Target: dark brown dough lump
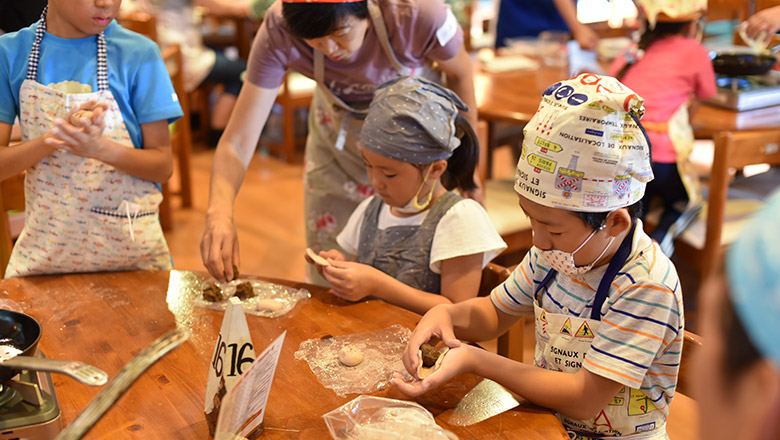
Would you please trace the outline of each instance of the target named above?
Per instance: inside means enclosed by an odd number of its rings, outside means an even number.
[[[237,266],[235,265],[232,266],[233,272],[233,280],[235,280],[239,278],[239,270]]]
[[[203,290],[203,298],[205,301],[214,302],[222,301],[224,298],[221,289],[215,284],[208,284]]]
[[[428,368],[433,367],[437,360],[440,355],[440,351],[433,346],[429,344],[424,344],[419,348],[422,352],[422,357],[423,367]]]
[[[251,282],[244,282],[237,285],[236,288],[235,296],[242,300],[254,297],[255,295]]]

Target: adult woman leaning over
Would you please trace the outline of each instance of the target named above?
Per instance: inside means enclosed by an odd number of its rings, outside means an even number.
[[[463,46],[463,34],[452,13],[442,0],[281,0],[271,6],[253,43],[245,83],[225,132],[218,144],[212,171],[210,198],[205,233],[201,243],[202,258],[210,273],[220,281],[233,278],[233,265],[239,266],[238,238],[233,220],[234,201],[287,68],[316,80],[318,84],[309,114],[304,170],[306,238],[308,246],[316,250],[338,248],[335,238],[359,202],[374,193],[366,175],[357,139],[363,119],[376,86],[398,76],[421,73],[426,65],[434,62],[446,78],[446,85],[457,93],[471,110],[466,115],[472,124],[476,123],[475,101],[470,60]],[[315,281],[319,275],[313,269],[311,273]]]

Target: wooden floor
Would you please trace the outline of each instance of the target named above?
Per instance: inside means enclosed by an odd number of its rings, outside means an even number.
[[[237,199],[234,216],[238,230],[241,260],[240,273],[259,275],[302,281],[304,274],[305,232],[303,218],[303,199],[302,164],[291,165],[263,154],[257,154],[252,161]],[[204,231],[209,189],[210,173],[214,150],[195,145],[192,158],[193,208],[180,208],[180,201],[175,196],[172,201],[174,224],[173,229],[165,233],[174,261],[174,269],[205,270],[200,255],[199,245]]]

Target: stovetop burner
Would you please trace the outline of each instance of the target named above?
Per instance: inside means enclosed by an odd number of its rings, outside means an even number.
[[[736,77],[716,76],[717,92],[715,96],[704,101],[705,102],[717,106],[739,111],[750,110],[773,106],[780,105],[780,75],[771,72],[765,75],[740,76]]]
[[[34,371],[23,371],[12,380],[0,386],[0,440],[25,439],[50,439],[55,437],[62,429],[61,415],[51,377],[49,373]],[[34,356],[44,357],[39,349]]]

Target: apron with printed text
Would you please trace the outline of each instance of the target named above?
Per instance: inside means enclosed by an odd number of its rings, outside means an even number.
[[[10,277],[56,273],[143,269],[171,269],[171,258],[159,221],[159,205],[163,197],[154,183],[132,176],[98,160],[80,157],[62,150],[56,150],[26,171],[25,183],[25,225],[14,247],[5,276]],[[68,93],[37,83],[37,70],[41,43],[46,32],[45,9],[29,56],[27,76],[20,90],[20,120],[23,142],[43,136],[55,127],[54,119],[65,118],[70,109],[92,99],[108,103],[103,136],[128,148],[134,148],[119,108],[108,87],[106,44],[104,33],[97,35],[98,91],[89,93]]]
[[[325,80],[325,57],[321,51],[314,50],[314,79],[317,84],[309,113],[304,172],[304,207],[307,245],[316,251],[340,248],[337,243],[336,238],[359,203],[374,192],[366,173],[358,141],[359,134],[368,108],[368,103],[352,106],[336,96],[327,86]],[[380,8],[375,2],[369,0],[368,5],[371,21],[382,49],[393,65],[399,76],[419,73],[422,69],[411,69],[401,64],[392,49]],[[322,284],[327,284],[312,265],[308,265],[310,281]]]
[[[534,360],[535,365],[542,368],[573,374],[580,369],[600,325],[600,312],[612,281],[629,257],[634,233],[635,225],[631,233],[623,241],[616,254],[611,261],[598,287],[589,319],[563,314],[546,312],[540,305],[540,295],[557,272],[551,269],[542,282],[535,290],[534,308],[536,340]],[[558,413],[558,416],[573,439],[582,439],[621,436],[633,440],[655,440],[666,439],[665,416],[657,410],[651,399],[640,390],[624,386],[612,400],[595,418],[588,420],[575,420]]]

